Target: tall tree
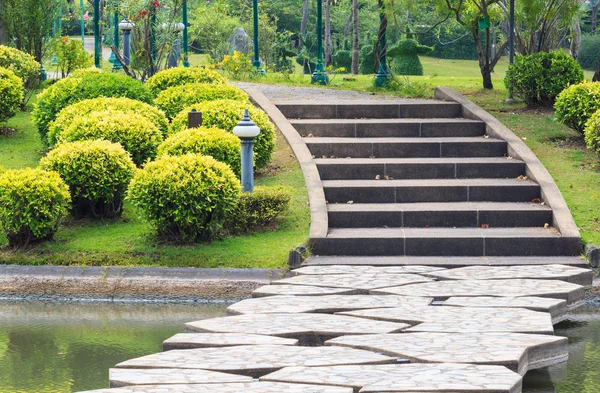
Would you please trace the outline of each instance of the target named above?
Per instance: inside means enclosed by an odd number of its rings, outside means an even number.
[[[359,44],[359,15],[358,0],[352,0],[353,29],[353,34],[352,57],[352,61],[351,70],[352,74],[358,74],[359,70],[359,53],[360,49]]]
[[[324,36],[325,44],[325,48],[324,52],[325,56],[324,62],[325,66],[331,65],[333,61],[332,50],[332,42],[331,35],[332,37],[331,26],[331,10],[332,0],[324,0],[325,22]]]
[[[597,33],[598,29],[598,14],[600,6],[600,0],[596,0],[596,4],[592,7],[591,16],[591,20],[592,34],[594,35]]]
[[[600,82],[600,59],[598,65],[598,66],[596,71],[593,77],[593,82]]]
[[[303,10],[301,23],[300,34],[303,39],[305,38],[307,30],[308,17],[309,15],[308,0],[303,0]],[[302,48],[302,40],[300,40],[299,49],[300,51]]]

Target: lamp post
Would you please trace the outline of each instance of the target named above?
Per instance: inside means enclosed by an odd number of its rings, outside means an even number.
[[[259,56],[259,29],[258,6],[258,0],[253,0],[253,27],[254,35],[253,39],[254,43],[254,57],[253,66],[256,72],[262,75],[266,74],[262,67],[262,63]]]
[[[323,9],[323,0],[317,0],[317,62],[311,80],[312,83],[316,83],[324,85],[329,82],[329,78],[325,70],[323,59],[323,17],[322,13]]]
[[[179,59],[181,55],[181,45],[179,37],[179,33],[185,30],[185,25],[182,23],[175,23],[170,26],[175,32],[176,36],[173,45],[169,54],[168,63],[168,68],[172,68],[177,67]],[[168,26],[167,27],[168,30]]]
[[[101,68],[101,53],[100,30],[100,0],[94,0],[94,50],[95,68]]]
[[[113,21],[114,29],[114,36],[113,43],[116,50],[118,52],[120,48],[120,34],[119,21],[118,4],[118,0],[114,0],[113,4],[114,6],[114,17]],[[113,64],[113,71],[120,71],[122,68],[120,62],[115,58],[114,54],[111,50],[111,55],[114,59]]]
[[[153,5],[150,12],[150,48],[151,64],[149,68],[148,76],[152,76],[156,70],[156,32],[157,10],[157,6]]]
[[[131,36],[130,38],[131,32],[136,25],[130,21],[126,17],[118,26],[123,33],[123,61],[125,65],[129,66],[130,64]]]
[[[380,10],[380,29],[379,33],[380,39],[379,47],[380,49],[380,53],[374,53],[374,54],[379,60],[379,68],[374,80],[375,87],[383,87],[387,85],[391,79],[391,74],[387,62],[387,40],[386,36],[388,19],[386,15],[384,3],[380,1],[379,12]],[[380,58],[379,54],[381,53],[383,54]]]
[[[80,5],[81,16],[80,21],[81,35],[82,45],[85,49],[85,22],[84,18],[85,12],[84,4],[83,0],[80,0]]]
[[[244,192],[252,192],[254,188],[254,174],[253,151],[253,141],[260,133],[260,128],[250,119],[248,109],[245,109],[243,118],[233,130],[234,135],[238,136],[241,141],[241,181]]]
[[[510,0],[510,19],[509,23],[510,27],[509,42],[510,49],[509,56],[509,62],[512,66],[514,62],[515,50],[514,46],[515,38],[515,0]],[[509,87],[508,92],[508,97],[506,101],[510,103],[510,102],[514,102],[513,91],[512,87]]]
[[[58,21],[57,21],[60,17],[59,15],[58,19],[56,14],[61,12],[60,0],[54,0],[55,9],[52,15],[52,37],[56,40],[59,29],[58,31]],[[58,64],[58,58],[56,53],[54,53],[51,59],[51,64],[55,65]]]
[[[182,9],[182,22],[184,26],[183,34],[183,50],[184,54],[183,61],[183,67],[190,67],[189,61],[188,44],[188,15],[187,0],[183,0]]]

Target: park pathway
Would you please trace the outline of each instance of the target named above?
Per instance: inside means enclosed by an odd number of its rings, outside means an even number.
[[[586,288],[592,284],[592,273],[578,256],[581,247],[578,231],[553,180],[528,148],[498,121],[450,90],[438,89],[436,101],[391,99],[357,93],[322,89],[240,84],[271,117],[291,146],[304,172],[311,206],[310,242],[314,254],[288,276],[254,291],[251,297],[228,307],[229,316],[187,323],[185,332],[164,341],[163,352],[125,361],[109,371],[111,388],[95,392],[264,393],[460,393],[521,393],[523,376],[527,371],[568,361],[568,339],[554,336],[554,325],[568,318],[569,312],[583,304]]]

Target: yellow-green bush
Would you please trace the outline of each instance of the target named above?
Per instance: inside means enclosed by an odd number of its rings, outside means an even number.
[[[10,246],[16,248],[24,247],[37,242],[51,239],[58,228],[59,220],[68,213],[68,209],[70,202],[69,188],[56,172],[50,172],[39,169],[28,169],[19,170],[8,170],[0,173],[0,227],[8,239]]]
[[[225,78],[215,71],[202,67],[192,67],[188,68],[182,67],[176,67],[164,70],[154,75],[146,81],[146,85],[155,97],[162,91],[170,87],[179,86],[192,83],[209,83],[214,84],[227,82]]]
[[[32,88],[39,80],[41,67],[34,57],[22,51],[6,46],[0,45],[0,67],[9,69],[14,72],[16,76],[20,78],[26,88]]]
[[[40,93],[32,115],[43,142],[47,143],[47,135],[49,123],[54,120],[60,111],[68,106],[86,99],[101,97],[124,97],[152,104],[153,102],[152,96],[147,88],[138,81],[124,75],[102,72],[98,73],[86,71],[78,73],[74,76],[60,80]]]
[[[600,110],[600,82],[591,83],[588,82],[568,87],[559,94],[554,105],[555,113],[555,118],[561,123],[583,134],[588,120],[596,111]]]
[[[225,228],[231,233],[244,233],[256,229],[263,228],[267,226],[288,208],[291,197],[291,191],[284,187],[279,186],[275,187],[256,187],[253,192],[245,192],[241,194],[235,210],[231,212],[226,221]]]
[[[211,157],[194,154],[181,156],[165,156],[147,165],[135,175],[129,187],[128,197],[143,213],[156,230],[160,239],[179,242],[192,242],[209,240],[217,234],[227,216],[236,206],[240,190],[240,184],[232,170],[225,164],[217,161]]]
[[[262,131],[255,140],[254,148],[255,158],[255,167],[259,169],[265,168],[270,162],[275,145],[275,128],[266,113],[249,103],[231,100],[217,100],[215,101],[206,101],[202,103],[184,108],[173,120],[171,124],[171,133],[175,133],[183,130],[187,128],[187,120],[188,112],[195,108],[203,114],[203,125],[207,127],[214,127],[222,129],[233,133],[233,129],[243,117],[244,109],[248,107],[251,118]]]
[[[588,147],[600,152],[600,109],[589,118],[586,124],[584,135],[585,140]]]
[[[224,84],[217,84],[200,83],[196,84],[189,84],[171,87],[160,92],[155,99],[155,103],[160,109],[164,111],[169,118],[175,117],[183,108],[193,104],[197,104],[206,101],[211,101],[223,99],[229,99],[247,102],[249,98],[248,94],[242,90],[232,85]]]
[[[141,115],[116,111],[101,111],[92,113],[86,116],[73,119],[69,124],[62,128],[56,136],[57,144],[77,141],[102,139],[121,144],[131,155],[135,165],[141,165],[149,159],[155,158],[158,146],[162,141],[162,135],[159,129],[146,118]]]
[[[0,68],[0,123],[4,122],[16,114],[19,109],[23,99],[23,82],[10,70],[4,68]]]
[[[240,142],[239,138],[223,130],[214,128],[201,127],[182,131],[167,138],[158,148],[158,156],[169,155],[202,154],[200,155],[211,156],[218,161],[227,164],[239,177],[241,169],[241,163]]]
[[[133,177],[136,168],[130,156],[121,145],[104,140],[95,140],[91,141],[80,141],[62,144],[50,151],[48,155],[41,160],[41,168],[57,172],[69,187],[72,201],[72,211],[74,216],[80,217],[103,218],[114,218],[121,215],[126,191],[129,183]]]
[[[53,147],[56,143],[56,137],[60,132],[64,128],[71,124],[73,120],[81,117],[85,117],[94,112],[115,111],[131,114],[136,114],[144,117],[153,123],[161,132],[165,136],[168,132],[169,122],[162,111],[155,107],[140,101],[129,99],[130,98],[98,97],[100,98],[89,99],[73,104],[61,110],[54,121],[50,122],[48,134],[48,146]]]

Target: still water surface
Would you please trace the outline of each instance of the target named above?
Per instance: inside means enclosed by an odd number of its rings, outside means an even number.
[[[174,305],[75,303],[10,302],[0,304],[0,393],[72,392],[107,387],[108,369],[121,361],[160,351],[162,341],[176,333],[183,331],[183,324],[189,321],[225,315],[225,305]],[[562,323],[556,327],[557,334],[570,338],[570,358],[568,363],[528,373],[525,379],[524,393],[600,393],[600,305],[586,307],[573,314],[570,321]]]

